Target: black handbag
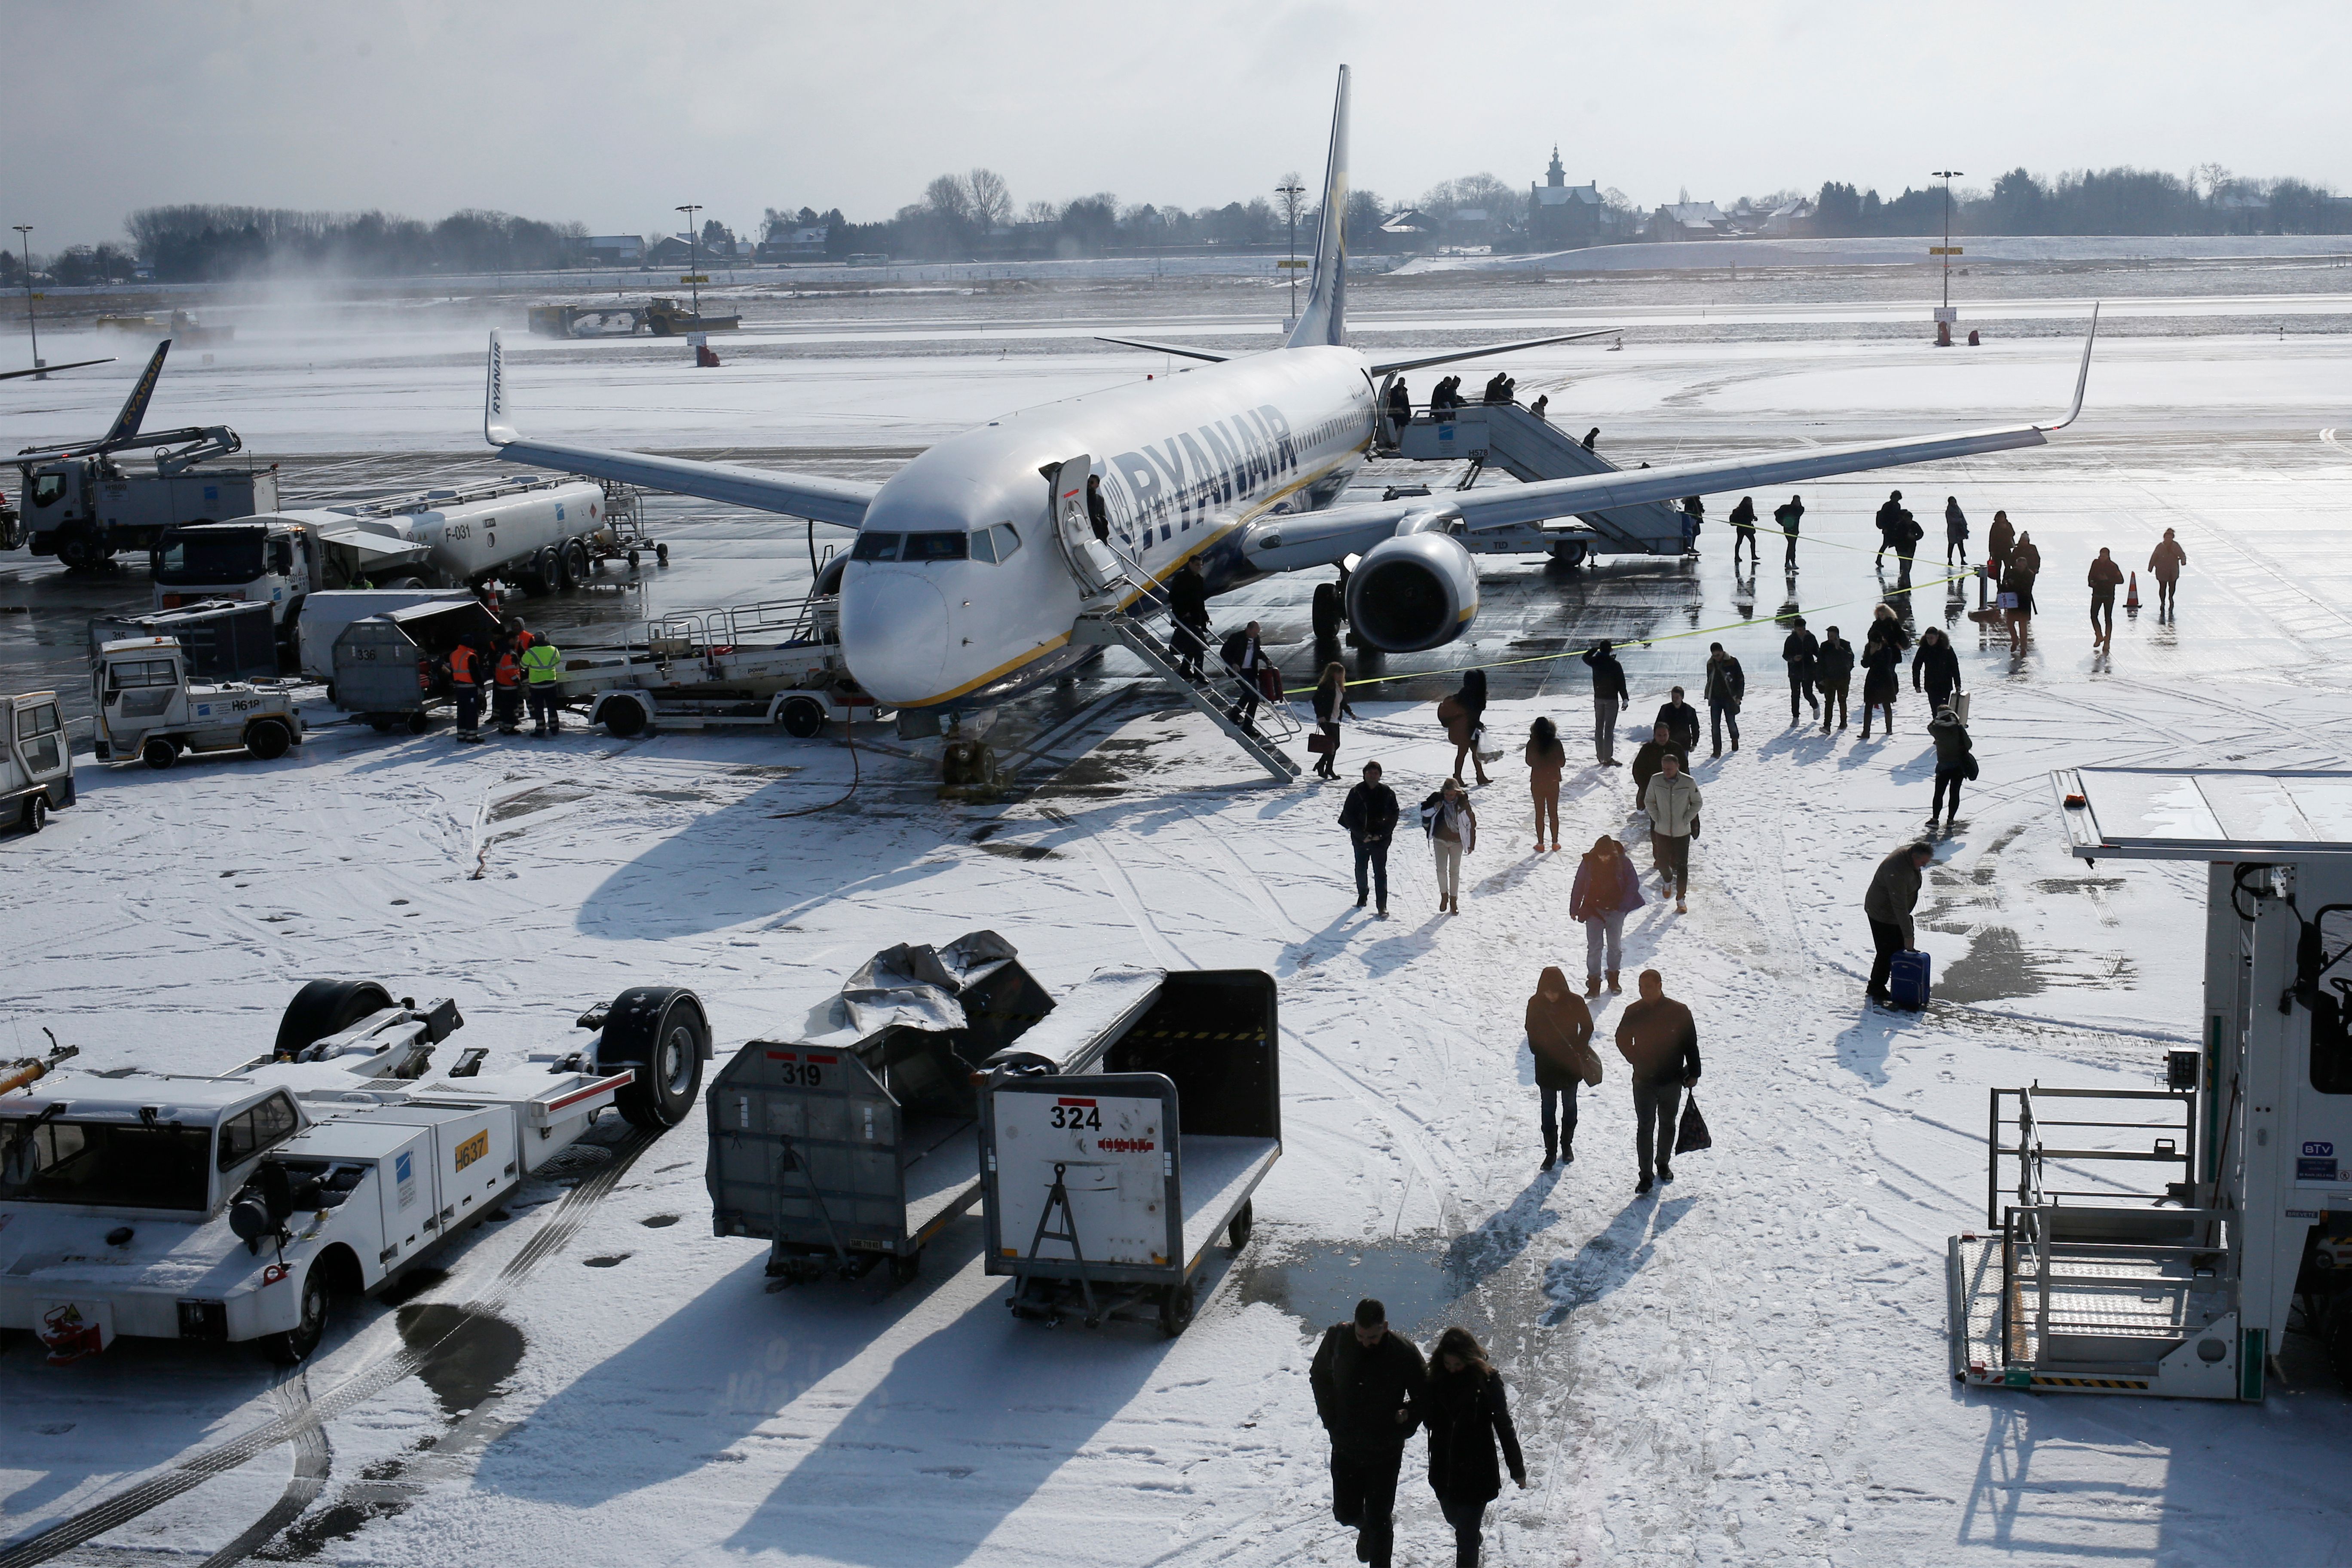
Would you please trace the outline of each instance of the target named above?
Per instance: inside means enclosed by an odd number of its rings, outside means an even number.
[[[1711,1148],[1711,1137],[1706,1122],[1697,1107],[1694,1094],[1685,1098],[1680,1118],[1674,1150],[1676,1156],[1694,1152],[1706,1151]]]

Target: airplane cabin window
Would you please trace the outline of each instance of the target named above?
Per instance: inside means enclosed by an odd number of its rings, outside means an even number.
[[[898,559],[901,535],[897,532],[860,532],[851,558],[859,562],[892,562]]]
[[[1017,531],[1010,522],[1003,522],[996,525],[990,531],[994,539],[995,559],[1000,563],[1006,561],[1022,546]]]
[[[965,560],[968,555],[969,535],[962,531],[909,533],[899,559],[906,562],[945,562]]]

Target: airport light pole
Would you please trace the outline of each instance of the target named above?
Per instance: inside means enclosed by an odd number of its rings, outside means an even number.
[[[1286,184],[1276,187],[1277,192],[1286,197],[1286,210],[1288,225],[1288,260],[1286,269],[1289,276],[1290,298],[1289,318],[1295,322],[1297,317],[1296,288],[1297,271],[1296,249],[1296,224],[1299,198],[1305,187],[1297,184]]]
[[[677,206],[673,209],[688,216],[690,257],[688,279],[691,293],[693,313],[698,321],[699,315],[698,292],[698,232],[696,217],[701,208],[700,204],[689,204]]]
[[[29,256],[29,235],[34,226],[21,224],[13,226],[19,235],[25,259],[25,284],[28,327],[31,337],[33,365],[37,372],[41,371],[45,363],[38,353],[37,320],[35,313],[32,272]],[[38,374],[34,379],[46,380],[46,374]]]
[[[1945,208],[1944,244],[1941,252],[1943,266],[1942,303],[1945,308],[1949,308],[1949,288],[1951,245],[1951,205],[1950,180],[1962,176],[1965,172],[1946,170],[1932,172],[1944,181]]]

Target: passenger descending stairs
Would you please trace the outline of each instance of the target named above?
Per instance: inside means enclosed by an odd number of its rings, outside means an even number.
[[[1582,446],[1579,438],[1516,405],[1466,404],[1453,410],[1450,418],[1436,421],[1423,412],[1396,432],[1396,455],[1416,461],[1474,461],[1484,467],[1502,467],[1523,483],[1615,472],[1617,466]],[[1591,547],[1598,552],[1680,556],[1684,550],[1684,521],[1678,509],[1661,501],[1581,514]],[[1531,525],[1524,530],[1483,531],[1463,540],[1474,549],[1516,552],[1567,542],[1584,531]]]

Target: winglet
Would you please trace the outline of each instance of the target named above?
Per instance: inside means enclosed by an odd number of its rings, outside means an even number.
[[[2038,427],[2045,433],[2052,433],[2070,426],[2079,416],[2083,407],[2097,326],[2100,305],[2095,301],[2093,315],[2084,348],[2073,405],[2065,418],[2053,425]]]
[[[518,440],[518,433],[509,422],[503,383],[502,348],[499,331],[493,330],[489,335],[487,362],[484,430],[486,441],[493,447],[503,447]]]
[[[166,338],[159,342],[146,366],[135,382],[114,423],[97,446],[102,449],[131,439],[138,434],[159,382],[161,370],[173,340]]]

